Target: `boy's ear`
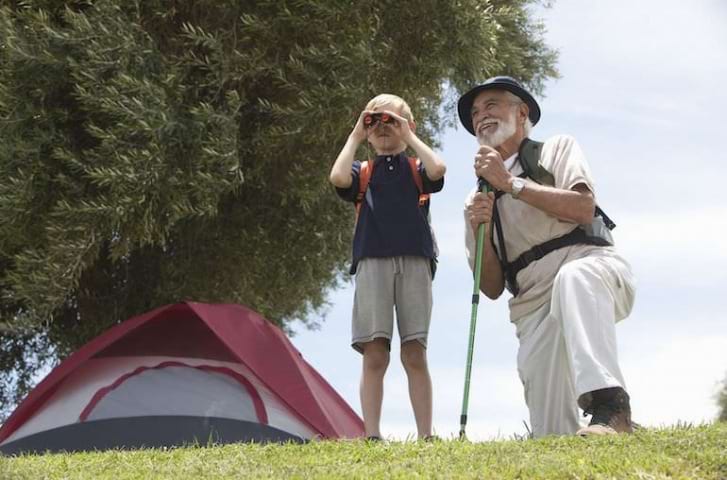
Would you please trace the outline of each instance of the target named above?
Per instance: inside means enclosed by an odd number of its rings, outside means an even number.
[[[409,120],[408,122],[410,130],[413,132],[417,131],[416,130],[416,124],[413,120]]]

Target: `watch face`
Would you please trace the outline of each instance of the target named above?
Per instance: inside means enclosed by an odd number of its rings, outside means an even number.
[[[513,180],[512,187],[512,196],[516,198],[520,193],[524,187],[525,185],[525,181],[521,178],[516,178]]]

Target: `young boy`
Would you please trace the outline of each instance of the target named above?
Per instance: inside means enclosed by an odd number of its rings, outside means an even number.
[[[383,395],[383,378],[389,362],[390,343],[393,335],[393,311],[395,307],[401,346],[401,360],[408,378],[409,393],[417,426],[418,438],[428,439],[432,434],[432,388],[426,360],[426,346],[432,306],[431,285],[435,254],[434,242],[427,217],[428,201],[423,195],[440,191],[443,186],[446,167],[442,159],[415,135],[415,125],[410,108],[404,100],[395,95],[381,94],[372,99],[361,114],[332,168],[330,180],[342,198],[357,204],[358,216],[354,235],[351,274],[356,274],[352,329],[352,347],[363,354],[363,368],[360,393],[366,436],[372,440],[382,439],[379,426]],[[377,156],[369,160],[370,176],[368,186],[362,185],[362,162],[353,161],[357,146],[367,139]],[[404,154],[407,146],[415,151],[420,162],[415,163]]]

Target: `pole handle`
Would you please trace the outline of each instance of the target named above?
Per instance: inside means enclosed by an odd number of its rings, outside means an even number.
[[[482,177],[478,177],[477,188],[478,186],[478,191],[481,192],[487,193],[491,190],[490,186],[486,180]]]

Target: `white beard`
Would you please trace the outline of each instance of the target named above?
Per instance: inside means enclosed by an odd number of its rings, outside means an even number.
[[[506,141],[516,133],[516,121],[514,113],[513,113],[505,120],[497,122],[494,133],[488,133],[487,131],[477,134],[478,141],[480,145],[485,145],[496,148]]]

